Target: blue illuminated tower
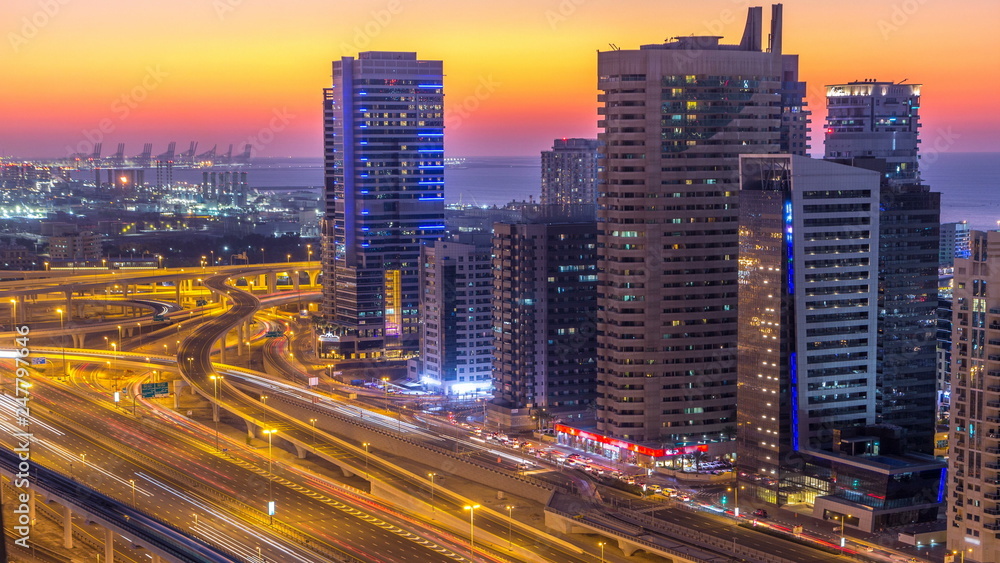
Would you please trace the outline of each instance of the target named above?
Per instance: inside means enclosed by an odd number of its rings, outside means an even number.
[[[323,236],[324,286],[323,313],[339,340],[333,350],[346,357],[372,359],[414,351],[418,348],[419,281],[418,266],[421,245],[440,238],[444,231],[444,160],[443,69],[441,61],[418,60],[413,52],[365,52],[333,62],[333,86],[324,90],[325,211]]]

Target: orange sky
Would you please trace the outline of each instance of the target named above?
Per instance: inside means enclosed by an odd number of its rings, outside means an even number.
[[[770,11],[767,4],[737,0],[434,0],[146,0],[5,0],[0,7],[0,24],[5,40],[0,57],[0,156],[63,156],[100,138],[106,156],[122,141],[131,155],[141,151],[142,142],[154,142],[154,152],[163,152],[168,141],[177,141],[179,150],[198,140],[200,150],[269,138],[259,156],[319,156],[321,152],[321,88],[328,86],[331,60],[363,50],[407,50],[445,63],[447,123],[446,148],[448,155],[536,155],[556,137],[596,135],[596,51],[614,43],[625,50],[678,35],[718,34],[735,43],[741,36],[747,5],[765,5],[765,28]],[[809,85],[814,129],[823,125],[823,84],[867,78],[923,83],[923,148],[956,151],[1000,151],[1000,1],[963,0],[960,7],[942,0],[793,0],[785,2],[785,52],[801,54],[800,71]],[[813,152],[820,150],[821,138],[814,135]]]

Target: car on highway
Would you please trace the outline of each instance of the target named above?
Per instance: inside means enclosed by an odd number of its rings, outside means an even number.
[[[768,514],[766,510],[762,509],[757,509],[752,512],[753,516],[761,518],[768,518]]]

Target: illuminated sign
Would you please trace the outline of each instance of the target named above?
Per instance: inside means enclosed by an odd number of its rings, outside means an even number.
[[[666,448],[656,449],[625,441],[608,437],[600,434],[596,434],[560,424],[556,424],[555,427],[556,432],[562,433],[573,436],[596,441],[600,443],[632,451],[644,455],[655,457],[667,457],[679,455],[691,454],[697,451],[704,452],[708,450],[708,445],[703,445],[687,446],[679,448]]]

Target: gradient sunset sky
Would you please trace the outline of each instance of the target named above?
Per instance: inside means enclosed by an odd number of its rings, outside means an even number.
[[[558,137],[596,137],[596,50],[608,50],[610,42],[625,50],[679,35],[723,35],[727,44],[740,40],[748,5],[764,5],[766,35],[770,9],[767,3],[738,0],[287,0],[4,0],[0,9],[5,52],[0,57],[0,155],[21,157],[64,156],[100,137],[107,156],[122,141],[128,154],[139,154],[143,142],[154,142],[154,155],[176,140],[181,151],[196,140],[200,151],[243,144],[263,130],[270,141],[257,156],[321,156],[321,89],[330,84],[331,60],[366,50],[415,50],[420,58],[444,60],[447,121],[446,150],[450,156],[536,155]],[[1000,152],[1000,3],[995,0],[786,0],[784,52],[799,54],[802,78],[808,82],[813,124],[813,153],[821,152],[825,84],[870,78],[922,83],[923,149]]]

